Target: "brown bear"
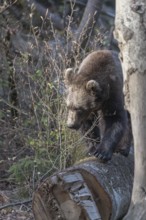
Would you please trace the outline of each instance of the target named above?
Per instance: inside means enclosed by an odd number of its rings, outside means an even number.
[[[124,108],[123,83],[123,79],[121,67],[120,62],[117,55],[111,51],[105,50],[100,50],[91,53],[83,60],[79,67],[78,72],[77,70],[76,74],[72,68],[68,68],[65,72],[64,80],[66,88],[66,101],[68,112],[67,126],[72,129],[80,129],[87,140],[88,146],[94,149],[94,155],[103,161],[107,161],[111,159],[113,152],[119,152],[126,156],[128,155],[131,143],[131,139],[130,130],[128,124],[128,119],[127,112]]]

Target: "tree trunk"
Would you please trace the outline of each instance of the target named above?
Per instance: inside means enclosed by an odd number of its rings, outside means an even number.
[[[83,16],[79,26],[76,32],[75,33],[74,39],[75,43],[79,44],[84,48],[86,44],[90,37],[96,23],[101,12],[103,3],[103,0],[88,0]]]
[[[145,135],[146,127],[146,63],[146,0],[123,0],[121,1],[117,0],[116,11],[116,26],[115,35],[119,43],[121,54],[121,58],[124,75],[125,85],[126,100],[126,104],[130,110],[131,114],[132,122],[132,127],[134,140],[135,162],[135,166],[134,183],[131,204],[127,216],[123,219],[128,220],[146,220],[146,133]]]
[[[73,167],[63,171],[57,173],[52,176],[47,178],[38,188],[34,194],[33,201],[33,209],[34,215],[36,220],[55,220],[59,219],[66,220],[101,220],[116,220],[124,216],[128,209],[130,202],[131,194],[132,190],[133,174],[133,156],[131,155],[127,158],[120,155],[115,155],[111,161],[106,164],[99,163],[96,158],[91,158]]]

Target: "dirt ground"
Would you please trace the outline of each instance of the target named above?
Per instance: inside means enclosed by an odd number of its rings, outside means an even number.
[[[0,220],[34,220],[33,213],[32,214],[31,200],[18,199],[17,192],[16,190],[7,191],[0,191]],[[19,202],[20,205],[18,205]],[[3,206],[3,210],[2,208]],[[24,201],[26,202],[23,202]],[[17,206],[16,204],[17,203]]]
[[[0,220],[34,220],[33,214],[31,208],[31,207],[20,205],[22,206],[10,208],[4,209],[0,211]]]

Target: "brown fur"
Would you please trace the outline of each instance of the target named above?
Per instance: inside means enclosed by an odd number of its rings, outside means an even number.
[[[119,60],[112,51],[104,50],[102,51],[97,51],[90,54],[84,59],[79,67],[78,72],[74,73],[72,69],[67,70],[65,74],[65,82],[67,89],[67,93],[66,102],[68,109],[68,119],[67,123],[69,128],[76,129],[80,129],[84,135],[90,129],[91,131],[86,136],[88,141],[87,142],[88,145],[92,145],[95,149],[95,156],[96,156],[104,161],[111,159],[113,152],[118,151],[122,148],[121,152],[126,155],[127,155],[129,151],[130,143],[129,138],[126,138],[127,133],[125,131],[127,128],[127,113],[124,108],[124,101],[122,89],[123,89],[123,83],[122,72]],[[99,119],[95,126],[93,126],[94,121],[98,118]],[[97,139],[100,140],[100,144],[97,144]],[[123,140],[128,142],[129,143],[123,143]],[[125,144],[126,150],[123,146]],[[122,145],[120,148],[121,143],[122,141]]]

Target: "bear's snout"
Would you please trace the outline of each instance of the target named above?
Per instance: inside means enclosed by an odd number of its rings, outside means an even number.
[[[67,124],[68,128],[77,130],[78,129],[80,128],[81,124],[81,116],[79,119],[77,112],[75,111],[69,110],[67,120]]]

